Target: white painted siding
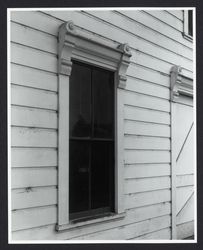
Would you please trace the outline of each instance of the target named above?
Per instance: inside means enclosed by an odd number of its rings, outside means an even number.
[[[12,239],[147,239],[171,239],[171,208],[170,151],[170,104],[169,100],[170,92],[169,87],[170,81],[169,77],[171,66],[176,65],[181,65],[186,76],[192,77],[192,43],[182,37],[183,25],[183,16],[181,11],[76,11],[72,12],[64,11],[11,12],[11,102],[12,149],[11,153],[12,167]],[[67,231],[56,233],[55,228],[57,221],[57,116],[58,105],[57,84],[57,33],[59,27],[64,21],[72,20],[78,28],[84,29],[107,41],[112,41],[116,44],[127,42],[132,50],[131,63],[127,72],[128,79],[125,94],[125,118],[124,123],[125,139],[125,156],[124,185],[126,217],[122,220],[77,228]],[[188,179],[188,184],[192,181],[190,177],[184,177]],[[181,177],[179,182],[181,186]]]

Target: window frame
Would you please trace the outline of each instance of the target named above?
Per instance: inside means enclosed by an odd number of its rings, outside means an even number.
[[[56,230],[59,231],[75,227],[76,225],[69,220],[69,82],[72,66],[72,60],[76,60],[79,61],[114,72],[115,98],[115,150],[115,196],[114,206],[115,208],[115,213],[110,216],[104,216],[103,218],[95,219],[83,222],[78,222],[77,226],[87,225],[88,224],[117,219],[121,218],[125,215],[124,202],[123,182],[124,178],[123,174],[124,166],[124,91],[127,79],[126,74],[127,69],[130,63],[131,52],[128,44],[120,44],[113,42],[107,42],[100,37],[85,30],[75,26],[73,22],[69,20],[69,22],[64,23],[59,27],[58,42],[58,210]]]
[[[191,41],[193,41],[193,36],[189,34],[189,11],[190,10],[192,11],[193,15],[192,21],[193,33],[194,35],[194,24],[193,26],[194,18],[194,13],[193,9],[185,10],[183,10],[183,37],[188,40]]]
[[[92,158],[90,157],[93,153],[93,149],[92,144],[96,143],[109,145],[109,143],[113,144],[113,149],[115,145],[115,121],[114,117],[115,115],[114,108],[115,104],[114,99],[116,91],[115,92],[114,72],[107,70],[102,69],[86,63],[82,63],[74,60],[72,60],[73,66],[81,66],[89,70],[91,76],[90,79],[90,89],[89,95],[90,105],[90,126],[91,128],[88,135],[84,136],[76,135],[72,135],[69,131],[69,147],[71,146],[70,141],[77,143],[84,142],[88,144],[89,154],[89,158],[88,185],[93,182],[89,180],[94,178],[89,176],[91,176],[93,172],[92,171],[95,166],[96,165],[92,165]],[[95,87],[95,83],[93,79],[94,72],[108,74],[108,83],[110,83],[112,87],[112,99],[111,103],[112,111],[111,116],[113,119],[111,124],[112,128],[112,134],[105,136],[100,136],[95,133],[95,128],[93,123],[95,115],[93,110],[95,109],[95,105],[93,100],[96,100],[96,96],[93,97]],[[109,169],[108,175],[106,179],[108,180],[109,189],[107,193],[109,196],[108,205],[95,208],[90,207],[94,201],[92,192],[92,185],[88,186],[89,191],[88,204],[88,210],[83,210],[79,212],[75,212],[69,213],[70,219],[72,215],[72,220],[78,221],[93,217],[102,217],[105,212],[106,216],[108,214],[114,213],[114,203],[112,198],[110,201],[110,197],[115,195],[114,194],[115,187],[114,182],[114,164],[110,164],[108,169]],[[114,161],[115,151],[114,149],[111,155],[113,163]],[[72,81],[70,76],[70,86],[72,83],[72,87],[77,81]],[[71,121],[71,112],[73,115],[71,108],[71,104],[69,112],[70,116]],[[69,160],[69,171],[71,171],[72,167]],[[102,107],[104,104],[105,98],[103,98],[101,104]],[[71,196],[71,194],[74,196],[70,189],[69,195]],[[107,106],[104,113],[107,114]],[[71,181],[71,177],[69,177],[69,184]],[[71,203],[69,198],[70,205],[69,208],[71,207]],[[77,92],[77,96],[79,91],[74,90]],[[70,97],[72,94],[70,91]],[[105,88],[102,90],[105,91]],[[69,152],[70,154],[71,147]],[[101,176],[98,177],[101,179]],[[84,77],[83,82],[84,84]]]

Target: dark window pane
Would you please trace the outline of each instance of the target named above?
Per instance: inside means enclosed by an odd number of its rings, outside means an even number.
[[[90,107],[91,101],[91,71],[88,67],[74,63],[73,64],[72,71],[70,79],[70,130],[70,136],[85,137],[90,135],[91,127],[90,129],[91,117],[91,105]]]
[[[89,161],[90,157],[89,142],[79,141],[74,141],[70,140],[70,148],[69,153],[70,151],[69,160],[70,167],[69,174],[69,185],[70,193],[69,191],[70,197],[69,196],[70,203],[70,213],[84,211],[84,210],[88,210],[89,204]]]
[[[70,81],[70,119],[69,164],[69,183],[70,219],[76,219],[91,216],[96,216],[114,210],[114,78],[114,73],[88,65],[77,62],[73,62],[73,66]]]
[[[113,77],[113,73],[106,71],[94,69],[92,73],[92,77],[93,99],[93,113],[94,133],[94,137],[99,138],[113,138],[113,131],[114,125],[113,127],[114,119],[114,90]]]
[[[112,142],[96,141],[98,142],[92,142],[92,150],[91,179],[91,205],[93,209],[95,209],[101,207],[112,207],[114,200],[113,196],[114,184],[113,171],[114,173],[114,143]]]
[[[193,36],[193,12],[194,11],[190,10],[188,12],[188,25],[189,35]]]

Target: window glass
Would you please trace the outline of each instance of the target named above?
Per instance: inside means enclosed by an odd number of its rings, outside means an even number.
[[[107,207],[112,207],[112,192],[114,184],[113,172],[114,158],[111,156],[114,156],[114,146],[113,142],[94,141],[92,149],[92,161],[91,182],[91,187],[92,185],[91,192],[92,200],[91,205],[92,203],[92,208]]]
[[[69,186],[70,218],[81,218],[87,216],[100,214],[109,211],[113,211],[114,199],[114,79],[114,75],[112,72],[74,61],[70,81],[70,104],[69,117],[70,121],[69,156]]]
[[[190,10],[188,12],[188,34],[191,36],[193,36],[193,12],[194,11]]]
[[[70,140],[70,146],[69,163],[71,167],[70,166],[69,175],[69,180],[70,178],[69,185],[70,191],[69,198],[70,208],[70,213],[84,211],[84,210],[88,210],[89,206],[89,167],[90,161],[89,157],[90,151],[88,142]]]
[[[94,137],[99,138],[113,138],[114,107],[114,96],[113,94],[114,90],[113,79],[112,74],[109,74],[109,72],[101,70],[96,70],[94,69],[92,74],[93,88],[93,105],[94,109],[93,113],[94,125]]]
[[[91,70],[87,67],[83,65],[78,64],[74,64],[73,68],[72,69],[72,73],[70,79],[70,111],[71,109],[70,116],[70,136],[77,137],[77,136],[81,137],[85,137],[90,136],[91,126],[90,128],[91,110]]]

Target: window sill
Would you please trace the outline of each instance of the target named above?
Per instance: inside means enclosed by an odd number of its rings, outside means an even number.
[[[192,42],[193,41],[193,37],[190,35],[184,32],[182,34],[185,39],[187,39],[187,40]]]
[[[89,225],[102,223],[105,222],[109,222],[122,219],[125,217],[126,213],[125,212],[118,214],[114,214],[108,215],[104,217],[100,218],[92,219],[87,220],[78,222],[74,221],[70,222],[69,224],[61,225],[56,225],[56,231],[61,232],[59,231],[69,230],[81,227],[84,227]]]

